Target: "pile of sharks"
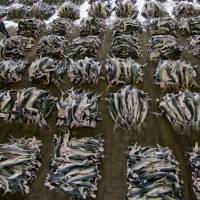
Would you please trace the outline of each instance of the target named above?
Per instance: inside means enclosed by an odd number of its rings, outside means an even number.
[[[106,74],[107,74],[106,78],[109,85],[133,84],[135,85],[141,82],[143,82],[143,66],[138,63],[133,59],[129,57],[129,58],[124,59],[118,58],[112,57],[114,58],[107,59],[105,64]]]
[[[79,84],[88,84],[92,83],[94,84],[98,84],[101,71],[101,64],[94,59],[92,58],[85,57],[84,59],[75,61],[71,59],[70,58],[70,63],[68,69],[68,75],[69,79],[72,83]]]
[[[165,115],[168,120],[172,125],[175,131],[179,133],[180,134],[190,134],[192,129],[193,130],[199,132],[200,122],[200,93],[190,92],[189,90],[185,90],[184,92],[181,91],[177,94],[172,93],[168,93],[164,96],[157,100],[158,101],[158,105],[161,112],[161,114]]]
[[[148,146],[142,147],[135,144],[134,146],[130,146],[129,148],[127,160],[127,178],[128,192],[127,194],[128,200],[159,199],[166,199],[181,200],[182,198],[181,196],[182,182],[179,176],[180,169],[179,168],[179,164],[176,160],[173,154],[172,150],[166,147],[165,148],[158,145],[154,147],[155,146]]]
[[[30,37],[35,38],[39,37],[41,33],[45,30],[46,26],[46,24],[41,20],[39,20],[30,18],[28,19],[23,19],[19,20],[17,30],[17,34],[25,37]]]
[[[150,38],[148,46],[149,50],[150,61],[155,61],[159,59],[159,58],[166,59],[175,59],[180,58],[180,55],[182,51],[182,48],[178,44],[174,36],[168,35],[155,35]]]
[[[3,59],[20,59],[25,57],[28,50],[29,52],[34,45],[35,43],[35,40],[32,38],[25,37],[18,35],[5,39],[3,39],[0,44],[0,57]]]
[[[41,158],[40,151],[42,144],[42,142],[34,137],[32,138],[23,138],[17,139],[11,136],[8,143],[0,144],[0,188],[3,192],[3,194],[21,192],[26,194],[30,192],[30,185],[35,178],[38,170],[41,165]]]
[[[169,17],[165,17],[161,18],[154,18],[149,21],[147,27],[148,31],[150,36],[157,35],[175,35],[177,31],[178,25],[177,27],[177,22],[173,19]]]
[[[66,126],[70,128],[77,127],[88,127],[95,128],[96,126],[96,122],[100,120],[99,113],[98,101],[100,96],[98,96],[92,93],[93,92],[89,92],[82,90],[74,90],[73,88],[65,92],[62,92],[62,94],[60,98],[57,103],[58,114],[58,118],[57,125],[60,126]]]
[[[28,71],[29,81],[35,82],[37,81],[41,82],[45,85],[49,85],[51,83],[60,84],[58,83],[63,82],[62,78],[64,75],[67,69],[67,67],[66,63],[58,60],[55,60],[51,58],[47,57],[45,57],[36,60],[30,64]]]
[[[38,55],[43,57],[47,56],[53,58],[63,58],[65,50],[68,44],[68,41],[66,37],[64,36],[56,35],[50,34],[52,35],[48,35],[41,38],[37,45],[36,51]]]
[[[197,199],[198,200],[200,199],[200,172],[199,174],[200,166],[200,149],[198,143],[196,143],[193,149],[187,153],[186,154],[186,155],[189,159],[189,165],[191,169],[192,173],[193,189],[194,193],[195,192]]]
[[[140,131],[141,129],[142,124],[144,121],[148,112],[149,102],[150,99],[147,94],[142,91],[132,87],[133,86],[127,85],[118,91],[118,92],[110,94],[108,99],[109,107],[109,112],[112,119],[115,123],[114,131],[119,127],[121,127],[127,129],[132,129]]]
[[[24,60],[4,60],[0,62],[0,81],[3,83],[8,84],[17,82],[21,80],[24,73],[24,71],[27,65],[27,62]]]
[[[55,107],[56,101],[57,99],[51,96],[50,96],[49,92],[32,87],[33,88],[26,88],[19,90],[13,90],[1,91],[0,94],[0,118],[2,118],[6,121],[11,121],[15,120],[24,122],[24,121],[30,124],[33,124],[39,127],[47,126],[47,122],[46,119],[50,116],[53,111]]]
[[[52,156],[50,165],[45,184],[52,191],[63,191],[67,193],[76,198],[86,199],[90,197],[94,198],[96,197],[95,192],[97,189],[97,185],[101,177],[100,172],[98,168],[100,161],[104,156],[104,140],[100,136],[94,137],[87,137],[78,139],[70,137],[69,133],[62,136],[54,135],[54,152]]]
[[[162,88],[166,88],[168,87],[180,89],[189,89],[195,86],[199,86],[198,85],[195,80],[197,75],[196,72],[197,65],[192,65],[183,60],[160,60],[156,70],[155,76],[154,74],[156,84],[160,86]]]

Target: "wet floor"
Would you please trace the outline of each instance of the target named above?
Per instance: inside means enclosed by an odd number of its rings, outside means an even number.
[[[141,133],[139,134],[133,131],[127,131],[120,129],[113,133],[114,124],[109,115],[108,110],[107,103],[104,98],[111,92],[117,91],[120,87],[112,87],[108,89],[105,80],[101,80],[97,86],[76,86],[76,88],[86,88],[93,90],[102,95],[102,97],[99,103],[100,105],[101,116],[103,120],[98,123],[96,129],[83,128],[71,130],[73,136],[77,137],[90,136],[94,136],[102,133],[105,140],[105,158],[102,162],[101,167],[102,180],[99,182],[96,200],[126,200],[126,153],[128,146],[137,143],[144,146],[157,144],[171,148],[180,164],[181,176],[184,182],[183,189],[183,199],[188,200],[195,200],[192,188],[191,174],[185,154],[196,142],[200,143],[200,139],[199,135],[192,133],[188,136],[175,133],[167,120],[163,117],[157,117],[149,112]],[[30,137],[34,135],[39,139],[43,141],[42,154],[42,166],[40,167],[36,178],[31,186],[31,192],[27,195],[21,194],[7,195],[3,197],[0,197],[1,200],[72,200],[64,192],[50,192],[44,185],[46,174],[47,172],[51,154],[53,151],[53,144],[52,140],[55,133],[62,134],[61,129],[55,126],[56,122],[56,111],[54,114],[48,119],[49,128],[38,129],[20,123],[9,124],[2,121],[0,123],[0,142],[6,142],[6,138],[10,135],[17,137],[25,136]],[[151,102],[150,111],[158,111],[154,100],[164,95],[166,91],[162,91],[155,85],[153,76],[155,72],[157,63],[152,63],[148,61],[147,48],[148,35],[145,33],[140,37],[143,50],[143,56],[137,61],[143,64],[148,63],[147,67],[144,68],[144,82],[137,87],[147,92],[152,100]],[[40,84],[32,84],[28,82],[27,73],[26,71],[21,82],[7,86],[1,86],[2,89],[19,88],[34,86],[50,91],[52,95],[59,96],[60,94],[58,88],[53,85],[49,86],[44,86]],[[112,40],[112,31],[107,29],[102,46],[99,52],[98,59],[103,64],[107,57]],[[200,64],[200,59],[195,58],[188,50],[184,50],[182,54],[182,58],[194,64]],[[64,83],[60,86],[64,90],[70,89],[72,85],[65,76]],[[186,47],[188,45],[186,39],[178,36],[178,40],[180,44]],[[34,50],[29,56],[29,61],[34,60]],[[200,76],[200,70],[197,69],[198,79]],[[196,81],[200,84],[200,78]]]

